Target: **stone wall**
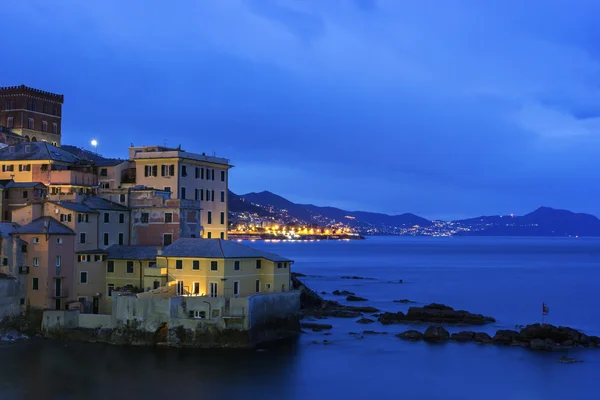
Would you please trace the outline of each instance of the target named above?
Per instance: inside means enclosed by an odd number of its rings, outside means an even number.
[[[15,316],[21,313],[20,299],[25,297],[22,291],[22,286],[17,279],[6,275],[0,274],[0,299],[0,319],[7,316]]]
[[[97,314],[79,314],[78,321],[78,328],[98,329],[113,328],[111,315]]]

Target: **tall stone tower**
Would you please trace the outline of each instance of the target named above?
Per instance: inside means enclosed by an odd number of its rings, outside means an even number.
[[[12,133],[20,136],[26,141],[45,141],[57,146],[61,145],[61,127],[62,107],[64,96],[21,85],[20,86],[0,87],[0,126]]]

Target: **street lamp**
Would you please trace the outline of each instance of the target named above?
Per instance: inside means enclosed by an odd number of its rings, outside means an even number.
[[[94,139],[91,142],[91,144],[94,148],[94,153],[98,154],[97,153],[97,147],[98,143],[96,139]]]

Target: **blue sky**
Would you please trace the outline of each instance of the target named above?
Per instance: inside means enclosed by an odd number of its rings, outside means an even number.
[[[89,148],[90,139],[97,138],[102,155],[126,157],[128,145],[165,144],[226,157],[236,166],[231,173],[231,189],[237,193],[270,190],[297,202],[390,213],[412,212],[431,218],[456,218],[486,214],[525,213],[543,205],[600,215],[600,30],[597,26],[600,2],[593,0],[472,1],[468,0],[207,0],[199,1],[107,0],[92,2],[77,0],[22,0],[3,9],[4,57],[0,71],[0,86],[26,84],[65,95],[63,142]]]

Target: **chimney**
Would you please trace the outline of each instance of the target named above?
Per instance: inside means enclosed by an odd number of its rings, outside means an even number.
[[[162,254],[162,247],[158,247],[157,250],[157,256],[163,255]]]

